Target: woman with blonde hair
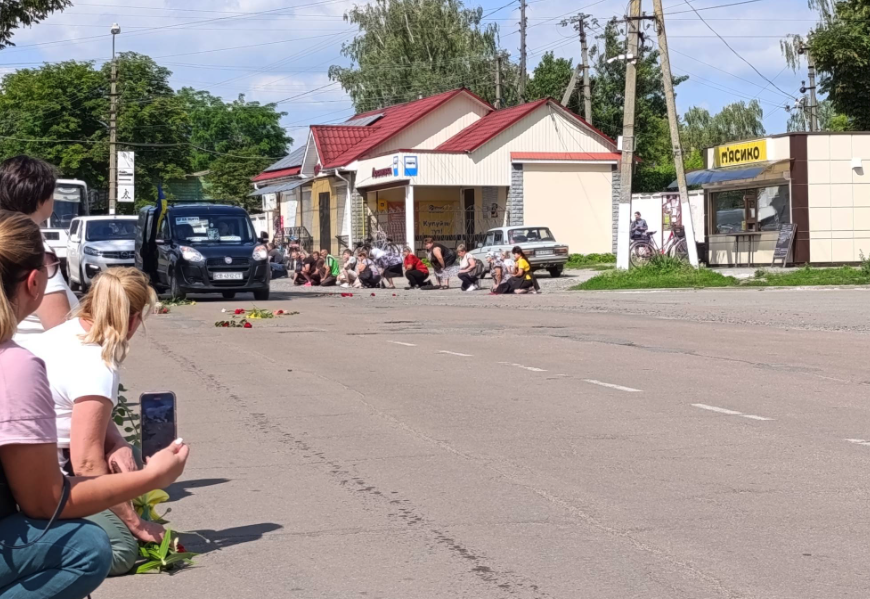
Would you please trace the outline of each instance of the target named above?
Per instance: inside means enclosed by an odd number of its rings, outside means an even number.
[[[111,550],[105,531],[82,518],[171,483],[182,473],[189,451],[185,445],[175,445],[155,455],[142,471],[89,478],[66,478],[57,465],[57,435],[55,410],[43,362],[11,340],[21,321],[40,306],[47,282],[58,270],[58,261],[45,252],[38,225],[23,215],[0,210],[0,467],[0,595],[14,597],[82,599],[101,584],[111,564]]]
[[[98,275],[80,305],[68,321],[42,334],[32,345],[32,351],[45,362],[55,406],[60,465],[69,473],[78,476],[94,476],[118,472],[132,472],[141,468],[141,459],[125,440],[112,420],[112,412],[118,401],[119,367],[128,354],[130,341],[158,299],[145,274],[134,268],[113,268]],[[165,530],[161,525],[141,519],[130,503],[121,503],[90,519],[107,531],[113,550],[113,561],[109,576],[129,573],[138,557],[138,541],[161,542]]]

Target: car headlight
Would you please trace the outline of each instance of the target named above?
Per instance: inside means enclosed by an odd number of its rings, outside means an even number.
[[[180,246],[181,254],[183,259],[188,262],[194,263],[203,262],[204,258],[200,252],[193,248],[186,246]]]
[[[262,261],[268,259],[268,253],[266,247],[263,245],[258,245],[254,250],[252,256],[254,260],[258,261]]]
[[[96,249],[90,247],[86,247],[83,249],[83,253],[90,256],[99,257],[102,255],[102,252]]]

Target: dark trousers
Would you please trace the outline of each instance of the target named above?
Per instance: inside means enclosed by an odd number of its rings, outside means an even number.
[[[359,279],[363,287],[370,288],[376,288],[380,285],[381,277],[378,275],[373,275],[371,269],[367,268],[359,274]]]
[[[320,286],[334,286],[337,282],[337,278],[330,274],[321,279]]]
[[[428,281],[429,275],[428,273],[424,273],[420,271],[415,269],[406,271],[405,275],[408,280],[411,287],[421,287]]]
[[[471,286],[477,283],[478,278],[471,273],[459,273],[458,277],[462,282],[462,290],[465,291]]]

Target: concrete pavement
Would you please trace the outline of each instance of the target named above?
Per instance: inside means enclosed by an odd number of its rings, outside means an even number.
[[[95,596],[131,598],[153,593],[236,598],[509,598],[744,597],[773,598],[866,597],[870,584],[866,570],[870,522],[864,513],[870,493],[864,474],[870,463],[870,418],[866,351],[870,321],[867,290],[724,290],[578,294],[553,289],[540,296],[493,297],[479,293],[354,291],[354,298],[323,297],[315,292],[277,294],[267,307],[297,310],[300,315],[256,323],[251,330],[213,328],[222,308],[251,306],[250,301],[204,301],[149,320],[147,336],[137,339],[121,379],[133,393],[170,388],[179,396],[179,431],[193,449],[184,479],[172,487],[172,526],[195,534],[184,537],[189,549],[203,552],[196,567],[172,576],[133,576],[109,581]]]

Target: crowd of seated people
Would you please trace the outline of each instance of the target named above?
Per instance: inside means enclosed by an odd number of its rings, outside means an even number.
[[[403,247],[400,255],[397,246],[390,244],[383,248],[362,247],[355,252],[349,249],[343,251],[339,260],[326,249],[308,254],[303,248],[295,247],[290,253],[287,268],[295,284],[306,287],[339,285],[343,288],[375,288],[396,289],[395,278],[404,277],[407,281],[406,290],[450,289],[451,279],[458,278],[463,292],[473,292],[482,288],[482,281],[488,272],[493,280],[491,290],[492,294],[534,294],[540,291],[529,262],[519,245],[508,252],[491,251],[487,253],[485,261],[472,255],[463,243],[453,249],[428,236],[424,241],[427,254],[425,259],[421,259],[408,247]]]

